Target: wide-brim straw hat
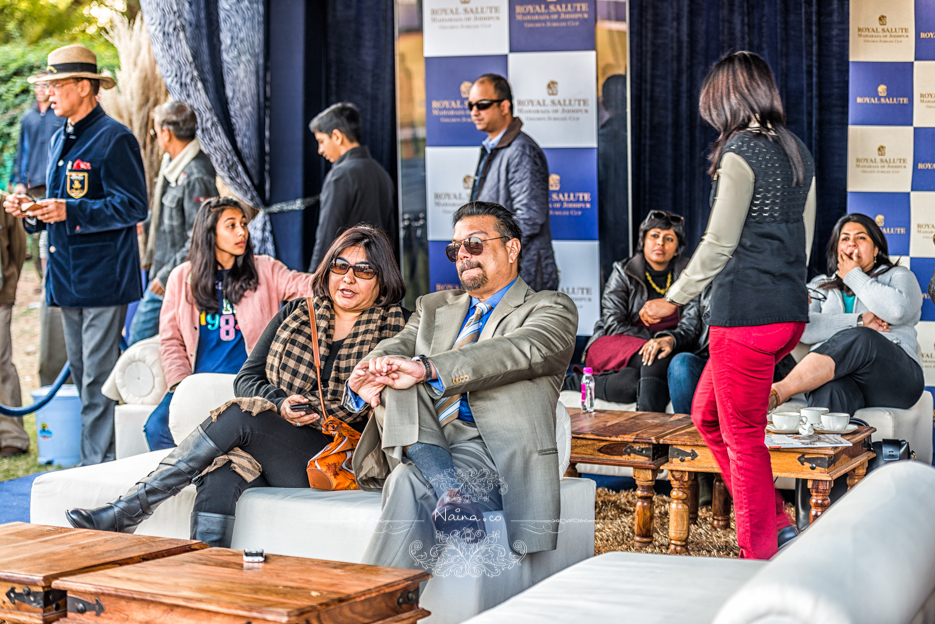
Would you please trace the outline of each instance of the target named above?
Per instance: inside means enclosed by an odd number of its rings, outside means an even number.
[[[95,53],[83,46],[75,44],[53,50],[48,56],[48,64],[45,76],[30,76],[26,81],[30,83],[51,81],[72,78],[85,78],[99,80],[101,88],[106,89],[112,88],[117,84],[112,77],[98,73],[97,59]]]

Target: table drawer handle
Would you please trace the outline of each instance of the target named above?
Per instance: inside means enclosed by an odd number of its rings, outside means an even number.
[[[836,463],[836,458],[833,456],[823,456],[809,457],[804,454],[798,456],[797,460],[802,466],[809,465],[811,471],[817,468],[828,469]]]
[[[698,454],[694,448],[689,452],[674,447],[670,447],[669,454],[670,459],[682,462],[695,460],[698,456]]]
[[[601,454],[613,456],[626,456],[635,455],[649,459],[652,459],[652,448],[636,447],[630,444],[616,443],[604,445],[598,450]]]
[[[74,613],[83,614],[89,611],[93,611],[97,617],[106,609],[99,599],[96,598],[94,602],[85,601],[81,599],[71,596],[67,596],[67,610]]]

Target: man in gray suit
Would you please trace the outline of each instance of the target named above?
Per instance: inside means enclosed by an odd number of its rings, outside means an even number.
[[[555,549],[560,508],[558,460],[555,435],[555,412],[561,381],[574,349],[578,310],[568,296],[554,291],[534,292],[519,276],[522,234],[512,214],[497,203],[471,202],[455,212],[453,241],[446,251],[457,267],[464,291],[442,291],[421,297],[406,327],[394,338],[381,342],[358,366],[348,382],[347,404],[359,410],[369,404],[376,408],[353,458],[359,487],[366,490],[384,489],[381,525],[368,546],[363,562],[385,566],[419,568],[409,548],[418,541],[427,552],[438,536],[447,540],[456,535],[468,543],[484,538],[483,512],[502,509],[507,522],[509,543],[529,553]]]

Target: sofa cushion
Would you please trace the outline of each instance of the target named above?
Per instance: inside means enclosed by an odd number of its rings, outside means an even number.
[[[738,590],[722,607],[715,620],[716,624],[751,624],[778,617],[802,624],[852,624],[857,622],[907,624],[931,608],[930,601],[935,585],[935,532],[932,528],[932,519],[935,515],[935,469],[917,462],[904,461],[891,464],[873,472],[810,526],[801,537],[788,546]]]
[[[132,456],[146,453],[150,451],[144,432],[144,426],[156,405],[147,405],[125,404],[115,406],[114,413],[115,447],[116,459],[121,459]]]
[[[186,437],[199,425],[207,419],[212,411],[226,402],[234,398],[233,382],[235,374],[202,373],[186,377],[176,388],[170,406],[169,426],[173,438],[177,444]]]
[[[121,355],[102,388],[103,394],[109,398],[129,404],[154,405],[160,402],[166,391],[166,383],[159,352],[159,338],[157,336],[136,343],[130,347]]]
[[[614,552],[601,555],[579,563],[552,576],[502,604],[469,620],[471,624],[562,622],[574,622],[578,624],[613,622],[638,622],[642,624],[703,623],[710,622],[723,602],[753,574],[765,566],[765,562],[756,561]]]

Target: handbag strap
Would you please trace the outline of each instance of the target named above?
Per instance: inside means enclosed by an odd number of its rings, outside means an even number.
[[[322,421],[327,418],[326,405],[323,397],[321,377],[321,367],[319,345],[317,326],[316,318],[312,298],[307,296],[306,300],[309,311],[312,336],[314,360],[316,372],[316,376],[318,393],[321,406],[322,417]]]

